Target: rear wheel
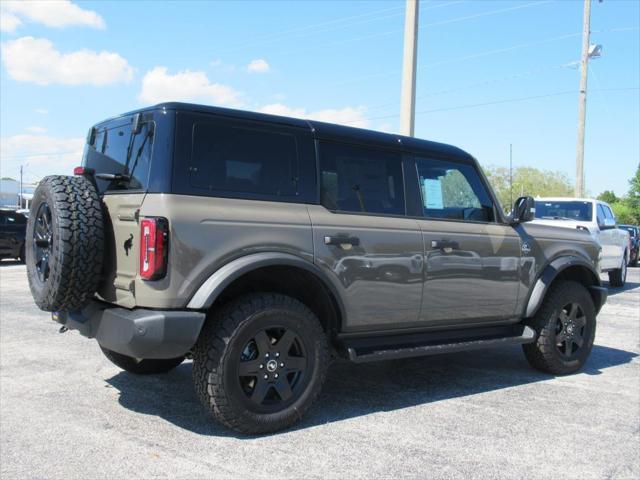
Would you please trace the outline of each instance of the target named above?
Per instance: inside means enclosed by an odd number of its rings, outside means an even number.
[[[206,324],[195,347],[193,372],[195,389],[200,400],[219,421],[232,429],[249,434],[265,433],[285,429],[299,420],[318,395],[325,377],[329,359],[328,342],[317,318],[307,307],[295,299],[282,295],[264,293],[244,296],[223,307]]]
[[[170,359],[139,359],[118,353],[100,346],[100,348],[108,359],[117,366],[128,372],[140,375],[161,374],[169,371],[180,365],[183,361],[185,357],[181,357]]]
[[[611,286],[617,288],[624,287],[626,281],[627,271],[627,256],[626,252],[623,256],[622,263],[620,268],[613,270],[608,274],[609,278],[609,282]]]
[[[559,375],[569,374],[577,371],[583,366],[591,351],[595,337],[596,323],[596,313],[592,298],[586,288],[577,282],[567,281],[562,281],[552,285],[541,307],[531,321],[531,325],[537,332],[536,342],[523,345],[523,349],[526,357],[531,366],[544,372]]]

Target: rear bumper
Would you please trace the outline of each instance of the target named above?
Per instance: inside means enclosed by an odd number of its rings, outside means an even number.
[[[115,352],[137,358],[174,358],[186,354],[195,344],[205,319],[205,314],[193,311],[162,311],[143,309],[130,310],[92,301],[83,311],[69,312],[56,312],[52,314],[54,320],[72,330],[76,330],[83,336],[96,339],[101,346]]]

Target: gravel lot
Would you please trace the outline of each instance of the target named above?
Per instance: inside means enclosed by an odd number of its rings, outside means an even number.
[[[450,477],[499,478],[640,478],[640,269],[631,269],[625,290],[611,290],[609,302],[600,314],[596,345],[583,373],[555,378],[531,371],[518,347],[357,366],[342,362],[334,364],[320,400],[295,430],[259,438],[240,437],[213,422],[198,404],[191,387],[191,364],[187,362],[167,375],[141,378],[122,372],[104,358],[95,342],[84,339],[74,332],[59,334],[49,315],[36,309],[31,299],[23,266],[3,261],[0,272],[0,478],[276,478]]]

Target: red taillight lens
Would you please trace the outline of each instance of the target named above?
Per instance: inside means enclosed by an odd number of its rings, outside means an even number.
[[[168,223],[166,219],[159,217],[154,218],[142,218],[141,222],[140,253],[140,277],[146,280],[156,280],[164,277],[166,271],[168,247]]]
[[[74,175],[93,175],[94,171],[94,169],[81,166],[76,166],[73,171]]]

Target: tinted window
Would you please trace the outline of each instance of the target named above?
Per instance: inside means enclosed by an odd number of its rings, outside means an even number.
[[[242,192],[283,196],[293,195],[297,194],[298,168],[298,158],[296,137],[290,133],[240,126],[228,126],[216,123],[195,123],[193,129],[193,139],[190,183],[194,187],[233,192]]]
[[[597,207],[597,223],[600,225],[604,224],[605,214],[604,210],[602,205],[598,204]]]
[[[471,166],[440,160],[417,158],[416,162],[422,199],[424,217],[489,222],[494,220],[493,203],[480,178],[475,169]]]
[[[615,217],[609,207],[605,205],[603,205],[603,207],[605,214],[605,218],[610,219],[615,221]]]
[[[94,169],[96,173],[119,174],[129,176],[130,180],[109,181],[97,179],[98,188],[102,192],[108,190],[147,190],[152,152],[153,137],[155,125],[152,121],[142,122],[140,133],[132,134],[131,123],[123,123],[119,120],[120,124],[116,126],[112,123],[98,129],[91,144],[87,146],[84,165]]]
[[[547,219],[587,221],[588,222],[592,220],[592,203],[581,201],[547,201],[544,200],[535,202],[535,218]]]
[[[357,146],[325,142],[320,143],[321,184],[321,202],[327,209],[336,211],[402,215],[405,213],[401,158],[400,153],[380,151]]]

